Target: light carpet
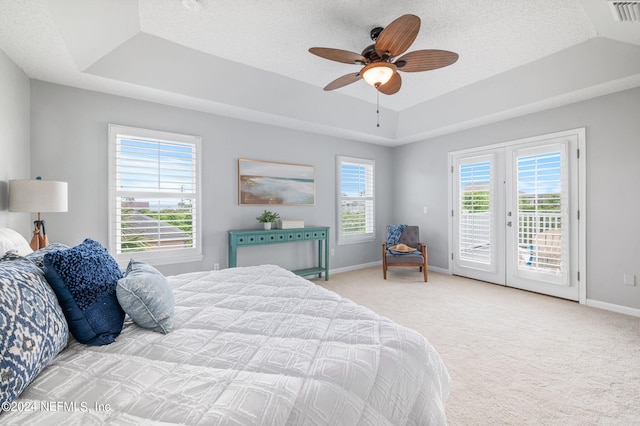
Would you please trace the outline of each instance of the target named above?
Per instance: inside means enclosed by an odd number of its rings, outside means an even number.
[[[453,380],[453,386],[446,405],[448,425],[640,425],[640,318],[610,312],[547,296],[439,273],[429,273],[429,283],[421,282],[422,274],[411,268],[395,268],[388,270],[388,280],[383,280],[381,266],[332,275],[328,282],[317,278],[314,282],[426,336],[441,355]]]

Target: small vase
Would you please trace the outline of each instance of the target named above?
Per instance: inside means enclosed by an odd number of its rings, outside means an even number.
[[[272,223],[270,222],[265,222],[264,225],[264,229],[266,230],[270,230],[272,225]]]

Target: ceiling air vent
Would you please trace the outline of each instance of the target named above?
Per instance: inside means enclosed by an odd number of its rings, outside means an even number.
[[[614,17],[617,21],[632,22],[640,22],[640,0],[636,1],[608,1]]]

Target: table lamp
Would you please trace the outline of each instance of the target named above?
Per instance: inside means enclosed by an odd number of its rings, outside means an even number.
[[[44,225],[44,221],[41,217],[41,212],[64,212],[68,211],[68,207],[67,182],[51,181],[43,180],[40,176],[33,180],[9,180],[9,211],[18,212],[23,212],[38,213],[38,218],[34,223],[33,238],[31,242],[31,247],[34,251],[48,246],[48,240]]]

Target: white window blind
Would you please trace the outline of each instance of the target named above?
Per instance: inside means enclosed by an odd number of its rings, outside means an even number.
[[[459,205],[460,218],[459,227],[459,256],[461,260],[490,265],[492,260],[492,249],[491,245],[492,237],[492,197],[491,164],[490,160],[470,163],[461,164],[459,171],[460,194]]]
[[[193,260],[194,255],[201,258],[199,198],[199,149],[200,141],[198,137],[119,126],[110,126],[110,249],[119,261],[126,262],[131,257],[142,260],[164,263]]]
[[[338,210],[338,240],[339,244],[375,240],[375,204],[374,195],[375,191],[374,174],[374,161],[370,160],[338,156],[337,161],[337,188],[338,198],[337,202]]]
[[[568,220],[566,215],[568,200],[564,162],[566,161],[563,144],[558,144],[553,146],[519,151],[516,157],[517,177],[517,191],[518,245],[520,253],[519,273],[532,272],[560,277],[558,283],[564,284],[567,263],[563,253],[567,253],[568,229],[562,225]]]

